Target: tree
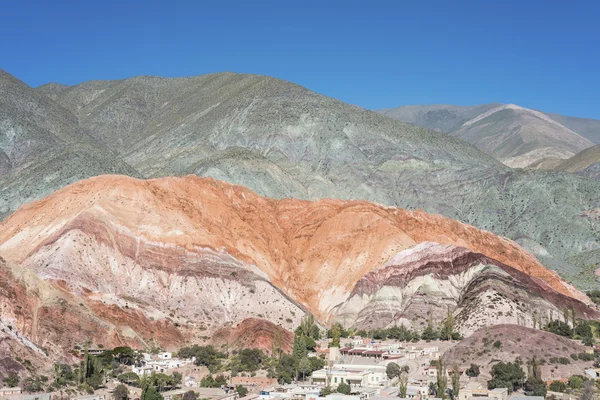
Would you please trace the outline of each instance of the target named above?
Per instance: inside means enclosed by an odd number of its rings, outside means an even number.
[[[122,383],[123,383],[134,386],[139,386],[140,380],[139,376],[136,373],[132,372],[127,372],[117,376],[117,379]]]
[[[163,400],[163,397],[153,386],[149,385],[151,386],[147,386],[142,390],[141,399],[142,400]]]
[[[581,389],[583,386],[585,381],[583,377],[579,375],[574,375],[569,378],[568,382],[568,386],[572,389]]]
[[[188,390],[190,391],[185,392],[183,396],[183,400],[197,400],[198,398],[198,394],[192,390]]]
[[[567,386],[566,385],[566,384],[560,381],[553,381],[549,386],[549,390],[555,392],[565,392]]]
[[[181,373],[177,372],[173,372],[170,379],[173,386],[177,386],[181,384],[182,382],[183,377]]]
[[[447,372],[445,364],[442,358],[438,358],[436,366],[437,372],[437,393],[439,397],[443,400],[446,398],[446,391],[448,382],[447,381]]]
[[[453,365],[452,375],[451,379],[452,387],[452,395],[454,399],[457,399],[459,394],[460,386],[460,370],[458,364],[455,362]]]
[[[246,396],[248,393],[248,389],[245,387],[241,385],[237,385],[235,389],[239,396],[242,397]]]
[[[19,383],[19,378],[18,374],[13,371],[12,371],[8,373],[8,375],[3,380],[5,385],[11,388],[16,387]]]
[[[339,384],[337,388],[337,392],[343,394],[348,395],[351,393],[351,389],[350,385],[344,382],[343,382]]]
[[[299,362],[298,366],[298,370],[302,375],[303,380],[305,380],[306,374],[308,374],[312,371],[312,367],[311,363],[307,357],[303,357]]]
[[[295,335],[294,339],[293,348],[293,356],[294,358],[298,363],[300,359],[301,359],[307,355],[306,343],[303,335]]]
[[[338,322],[334,323],[331,330],[332,336],[332,347],[340,347],[340,339],[342,327]]]
[[[387,365],[386,369],[386,373],[388,377],[388,379],[392,380],[393,379],[400,376],[401,372],[401,370],[398,364],[393,362],[391,362]]]
[[[548,323],[544,328],[546,331],[562,336],[568,337],[572,337],[573,331],[569,324],[558,320],[555,320]]]
[[[320,397],[324,397],[330,394],[332,394],[332,389],[328,386],[327,386],[322,389],[321,389],[320,393]]]
[[[453,315],[449,308],[448,307],[447,316],[442,323],[441,329],[440,332],[440,338],[443,340],[450,340],[453,338],[454,332],[454,327],[455,323]]]
[[[471,364],[469,368],[465,372],[467,376],[472,377],[478,377],[480,373],[480,371],[479,366],[475,364]]]
[[[408,374],[405,372],[401,372],[399,376],[399,381],[398,385],[399,387],[400,397],[405,398],[406,398],[406,394],[408,385]]]
[[[583,386],[583,390],[579,399],[582,400],[593,400],[594,394],[594,383],[591,381],[586,381]]]
[[[547,392],[547,387],[544,381],[541,379],[533,377],[529,377],[525,383],[524,387],[526,395],[531,396],[540,396],[545,397]]]
[[[520,365],[517,362],[511,363],[500,362],[493,366],[491,372],[492,379],[488,383],[488,389],[501,388],[507,388],[509,392],[522,388],[525,378],[525,374]]]
[[[127,400],[128,398],[128,391],[127,387],[123,384],[119,384],[115,389],[113,393],[114,400]]]

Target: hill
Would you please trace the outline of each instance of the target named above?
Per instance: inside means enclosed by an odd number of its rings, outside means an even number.
[[[478,106],[406,106],[380,112],[393,118],[416,125],[440,130],[467,141],[510,167],[550,169],[558,160],[566,159],[586,148],[592,146],[593,142],[547,115],[541,112],[513,105],[490,104]],[[593,130],[593,125],[572,123],[573,126],[581,126],[587,128],[586,133]]]
[[[322,96],[291,83],[262,76],[224,73],[187,78],[168,79],[152,77],[140,77],[117,81],[92,81],[60,90],[55,102],[76,116],[80,127],[106,146],[137,173],[146,178],[190,174],[211,177],[246,186],[263,195],[276,198],[293,197],[303,199],[333,198],[369,200],[388,205],[439,213],[514,239],[541,258],[544,263],[582,287],[596,287],[597,281],[588,266],[570,262],[577,256],[597,248],[599,242],[598,231],[585,215],[599,206],[600,184],[583,178],[552,173],[536,174],[512,170],[461,140],[392,120],[384,116]],[[8,198],[13,209],[25,201],[17,191]],[[595,255],[577,258],[600,262]],[[45,180],[38,180],[36,185],[45,186]]]
[[[136,176],[136,171],[111,152],[106,146],[89,135],[85,128],[81,128],[76,117],[67,110],[4,71],[0,70],[0,215],[5,216],[21,204],[44,196],[65,185],[88,177],[109,173],[118,173]]]
[[[589,349],[569,339],[547,332],[517,325],[502,324],[483,328],[463,340],[444,354],[444,359],[451,363],[455,361],[462,367],[468,367],[471,363],[479,366],[483,376],[489,378],[492,366],[498,362],[512,362],[519,358],[524,363],[535,356],[538,360],[542,362],[541,371],[543,379],[567,377],[574,375],[585,375],[585,369],[592,367],[592,361],[573,360],[570,355],[584,353]],[[567,364],[561,364],[554,360],[558,358],[567,358]],[[494,345],[495,341],[499,341],[499,346]]]
[[[591,147],[584,150],[570,158],[562,162],[553,169],[564,171],[571,172],[581,172],[587,169],[595,164],[600,163],[600,144],[595,146]]]
[[[355,299],[356,290],[388,270],[406,277],[402,282],[387,279],[375,285],[373,293],[389,293],[392,287],[408,286],[412,289],[401,295],[409,313],[379,319],[380,327],[407,320],[420,330],[420,316],[410,312],[423,296],[453,285],[454,289],[427,299],[436,322],[445,316],[449,305],[456,312],[461,331],[467,334],[482,324],[497,320],[497,314],[477,311],[483,295],[503,296],[507,307],[520,306],[506,320],[530,324],[533,311],[558,316],[562,309],[572,309],[581,318],[599,318],[600,314],[586,305],[589,299],[545,267],[514,242],[444,217],[386,207],[362,201],[322,200],[313,202],[290,199],[277,200],[262,197],[242,187],[195,176],[144,181],[122,176],[102,176],[75,183],[42,200],[23,206],[0,225],[0,253],[6,261],[33,276],[27,280],[39,289],[5,294],[1,301],[7,311],[2,318],[41,347],[73,345],[95,328],[94,341],[109,346],[123,344],[146,346],[152,338],[164,347],[175,348],[183,343],[206,340],[220,332],[243,344],[250,339],[234,326],[257,327],[256,338],[262,347],[269,347],[266,338],[276,325],[291,331],[308,310],[324,323],[349,317],[348,309],[361,311]],[[345,321],[347,326],[368,327],[358,319]],[[44,322],[38,319],[42,309],[48,310]],[[7,270],[6,275],[17,282],[23,281]],[[388,297],[387,310],[396,301]],[[13,283],[12,287],[24,287],[24,283]],[[56,331],[42,335],[44,329]]]

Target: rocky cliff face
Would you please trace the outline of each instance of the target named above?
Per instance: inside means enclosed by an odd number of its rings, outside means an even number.
[[[347,300],[334,309],[335,319],[348,325],[363,329],[369,329],[403,323],[419,330],[429,321],[438,322],[445,318],[449,309],[456,317],[458,329],[465,336],[482,327],[502,323],[529,326],[544,324],[550,319],[563,318],[564,310],[573,310],[584,319],[597,318],[600,314],[590,309],[583,303],[557,291],[544,281],[490,258],[462,247],[432,243],[423,243],[398,254],[384,264],[364,276],[355,286]]]
[[[42,200],[23,206],[0,225],[0,255],[38,280],[36,293],[57,293],[44,323],[64,320],[55,329],[63,335],[55,341],[61,344],[89,336],[102,344],[131,343],[143,347],[152,338],[166,347],[209,338],[218,331],[234,328],[251,320],[265,320],[289,330],[297,326],[307,309],[325,323],[346,314],[358,325],[366,325],[364,311],[384,307],[395,311],[382,317],[383,326],[400,318],[416,319],[419,296],[436,288],[436,302],[453,305],[467,330],[477,326],[476,313],[468,312],[489,283],[495,291],[520,290],[547,309],[573,305],[582,316],[595,316],[583,303],[587,298],[546,268],[514,242],[444,217],[382,206],[362,201],[323,200],[314,202],[291,199],[275,200],[259,196],[245,188],[194,176],[143,181],[123,176],[102,176],[75,183]],[[31,315],[2,314],[35,342],[50,340],[35,327],[34,305],[29,306]],[[386,291],[401,291],[402,300],[412,298],[410,307],[398,299],[382,300]],[[36,300],[38,295],[22,294],[23,299]],[[60,318],[63,307],[68,318]]]

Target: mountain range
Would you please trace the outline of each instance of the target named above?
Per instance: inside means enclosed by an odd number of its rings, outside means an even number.
[[[50,194],[65,185],[92,176],[115,173],[144,178],[189,175],[207,176],[245,186],[261,195],[276,198],[318,199],[323,198],[358,199],[372,201],[386,205],[441,214],[513,239],[540,259],[544,265],[557,271],[580,288],[593,288],[598,285],[594,273],[600,262],[598,220],[594,217],[600,204],[600,182],[573,174],[526,171],[511,169],[464,141],[449,135],[406,124],[376,113],[317,94],[292,83],[264,76],[223,73],[184,78],[139,77],[116,81],[92,81],[73,86],[52,84],[33,89],[4,71],[2,75],[2,149],[13,165],[0,180],[0,209],[4,218],[21,205]],[[35,145],[41,138],[50,137],[54,146]]]
[[[511,105],[494,104],[474,107],[408,108],[385,113],[413,115],[407,123],[309,91],[292,83],[264,76],[224,73],[185,78],[138,77],[115,81],[92,81],[73,86],[53,84],[32,88],[4,71],[0,72],[0,266],[0,348],[38,362],[63,356],[75,344],[88,340],[109,347],[120,346],[176,348],[185,343],[221,340],[240,346],[258,346],[268,351],[273,334],[281,330],[284,346],[291,346],[292,331],[307,312],[325,327],[336,321],[347,327],[369,329],[403,323],[419,331],[429,321],[440,322],[450,310],[455,316],[458,330],[466,336],[489,324],[503,323],[534,327],[572,311],[581,319],[598,319],[600,315],[582,290],[597,289],[600,264],[600,182],[597,178],[594,121],[553,116]]]
[[[511,104],[492,103],[484,105],[472,106],[433,105],[427,106],[403,106],[391,109],[379,110],[383,114],[404,122],[453,135],[468,142],[507,165],[514,168],[553,169],[563,160],[571,157],[585,149],[600,143],[600,121],[596,120],[570,117],[545,113]]]

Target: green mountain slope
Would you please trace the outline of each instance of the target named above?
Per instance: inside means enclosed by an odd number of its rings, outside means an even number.
[[[322,96],[291,83],[263,76],[222,73],[189,78],[172,79],[140,77],[118,81],[93,81],[60,90],[55,100],[78,117],[81,128],[110,148],[144,177],[192,174],[212,177],[244,185],[265,196],[309,198],[334,197],[364,199],[406,208],[420,208],[461,220],[516,240],[535,254],[545,263],[584,288],[598,286],[593,274],[576,262],[578,254],[596,249],[600,241],[595,221],[586,216],[600,205],[600,183],[566,173],[517,171],[506,167],[462,140],[395,121],[385,116]]]

